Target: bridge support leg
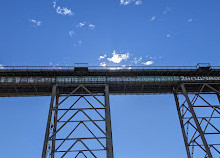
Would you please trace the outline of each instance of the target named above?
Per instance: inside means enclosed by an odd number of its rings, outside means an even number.
[[[184,126],[183,120],[182,119],[182,115],[180,110],[179,99],[176,93],[177,92],[174,92],[174,96],[176,104],[178,114],[180,123],[183,136],[185,146],[187,154],[187,157],[190,158],[191,158],[190,152],[188,144],[188,140]]]
[[[105,108],[106,124],[106,142],[107,154],[107,158],[111,158],[115,157],[113,155],[113,149],[112,134],[111,122],[110,109],[109,93],[109,87],[107,84],[105,87]]]
[[[189,83],[185,84],[181,84],[180,88],[176,89],[174,93],[174,97],[176,102],[177,110],[179,118],[184,140],[188,158],[194,158],[201,157],[208,158],[219,157],[220,155],[220,107],[217,95],[218,96],[220,92],[217,89],[213,88],[212,84],[208,83]],[[192,91],[191,87],[197,87],[197,88],[193,93],[189,93]]]
[[[46,131],[43,151],[42,158],[54,158],[73,157],[77,158],[78,156],[100,158],[113,158],[113,148],[112,140],[111,119],[110,114],[109,93],[109,89],[108,85],[95,85],[97,87],[102,90],[102,93],[95,93],[90,90],[94,85],[80,85],[71,88],[71,84],[70,86],[71,90],[69,94],[62,94],[62,86],[54,86],[51,98],[51,101]]]
[[[48,118],[46,128],[44,143],[43,148],[42,154],[42,158],[46,158],[48,153],[48,148],[52,148],[50,147],[48,147],[49,136],[50,134],[50,129],[52,117],[54,105],[54,102],[56,94],[56,86],[53,86],[52,90],[51,99],[49,110]]]

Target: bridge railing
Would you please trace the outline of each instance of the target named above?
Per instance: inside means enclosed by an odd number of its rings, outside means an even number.
[[[93,70],[99,69],[114,70],[122,70],[137,69],[139,70],[144,69],[153,69],[151,70],[156,69],[196,69],[196,66],[104,66],[106,67],[102,66],[91,66],[87,68],[91,69],[95,69]]]
[[[172,69],[176,70],[185,69],[189,70],[190,69],[198,69],[198,67],[196,66],[88,66],[88,69],[91,70],[122,70],[139,69],[137,70],[144,69],[150,69],[154,70],[158,69],[162,70],[161,69],[167,70],[165,69]],[[73,66],[0,66],[0,70],[73,70],[77,67]],[[212,66],[211,69],[220,69],[220,66]]]

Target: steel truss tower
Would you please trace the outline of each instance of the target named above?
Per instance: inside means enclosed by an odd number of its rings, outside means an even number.
[[[44,143],[42,155],[42,158],[47,158],[80,157],[92,157],[96,158],[101,157],[113,158],[112,132],[111,127],[110,109],[109,100],[109,86],[106,84],[98,85],[97,83],[96,85],[92,84],[92,85],[85,84],[83,85],[77,85],[75,89],[74,87],[69,94],[63,94],[59,90],[59,85],[54,85],[52,91],[50,106],[46,130]],[[103,93],[94,93],[89,90],[90,86],[100,87],[103,89]],[[69,88],[73,85],[67,86],[66,84],[66,88]]]
[[[113,150],[109,98],[109,94],[166,94],[174,94],[178,115],[183,136],[187,155],[188,158],[220,158],[220,66],[214,66],[199,64],[197,66],[171,67],[121,67],[119,70],[118,67],[93,67],[81,65],[70,67],[61,66],[57,67],[41,67],[35,66],[19,67],[4,66],[4,69],[0,69],[0,97],[41,96],[51,96],[51,99],[43,149],[42,158],[66,158],[73,157],[78,158],[83,157],[94,158],[113,158]]]
[[[174,95],[179,118],[183,136],[188,158],[218,158],[220,154],[220,104],[219,106],[220,100],[220,93],[219,89],[214,88],[215,83],[183,83],[174,91]],[[196,93],[190,93],[190,89],[197,87]]]

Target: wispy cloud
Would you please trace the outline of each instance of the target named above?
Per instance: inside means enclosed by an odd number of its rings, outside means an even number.
[[[139,0],[135,2],[135,5],[139,6],[140,4],[141,6],[142,2],[143,1]]]
[[[30,19],[29,21],[34,24],[35,27],[37,27],[41,26],[42,22],[38,20],[34,19]]]
[[[106,62],[102,62],[101,61],[100,66],[105,67],[106,66]]]
[[[57,6],[57,2],[55,1],[51,2],[54,4],[52,5],[53,7],[56,11],[56,13],[64,16],[66,15],[70,16],[74,15],[73,11],[70,9],[69,9],[66,7]]]
[[[129,53],[121,54],[116,53],[115,49],[112,54],[112,57],[111,58],[107,58],[110,62],[117,63],[119,63],[123,61],[123,60],[127,60],[129,57]]]
[[[103,56],[99,56],[99,60],[101,60],[105,58],[106,58],[107,55],[105,53]]]
[[[152,16],[150,20],[151,21],[155,21],[156,20],[156,16]]]
[[[51,2],[53,3],[53,8],[56,8],[56,1]]]
[[[79,26],[80,28],[85,26],[86,22],[81,22],[75,26],[78,28]]]
[[[89,24],[88,27],[93,30],[95,27],[95,25],[93,24]]]
[[[94,24],[88,24],[88,22],[81,22],[77,24],[76,27],[77,28],[81,28],[86,26],[92,30],[96,27],[95,26]]]
[[[172,11],[170,8],[171,7],[166,7],[166,8],[163,12],[163,14],[166,14]]]
[[[59,5],[56,9],[57,14],[64,15],[64,16],[67,15],[71,16],[75,14],[69,9],[65,7],[61,8]]]
[[[81,41],[83,40],[79,40],[75,42],[73,46],[75,47],[80,46],[81,46],[83,42]]]
[[[75,35],[75,32],[73,31],[69,31],[69,35],[72,37],[74,33]]]
[[[155,62],[153,61],[145,61],[147,62],[143,62],[142,64],[147,65],[151,65]]]
[[[142,3],[142,1],[140,0],[120,0],[120,4],[125,6],[133,3],[138,6],[139,5],[143,4]]]
[[[139,64],[142,60],[144,58],[141,57],[137,58],[139,57],[134,57],[132,62],[131,60],[131,62],[135,64]]]
[[[187,22],[192,22],[192,18],[188,19],[187,18]]]
[[[171,12],[172,12],[172,11],[170,7],[166,7],[161,14],[159,14],[156,16],[154,15],[150,17],[150,21],[162,21],[166,20],[166,16],[168,15],[165,15]]]
[[[120,4],[123,5],[127,5],[131,3],[130,0],[120,0]]]

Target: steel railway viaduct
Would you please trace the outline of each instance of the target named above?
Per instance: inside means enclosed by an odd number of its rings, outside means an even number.
[[[186,150],[188,158],[219,158],[220,154],[220,67],[212,67],[208,65],[198,65],[195,67],[149,67],[89,67],[85,65],[79,64],[72,67],[14,67],[6,66],[0,69],[0,97],[40,96],[51,96],[51,99],[42,154],[42,158],[82,157],[113,158],[113,149],[110,110],[109,95],[114,94],[173,94],[174,96]]]

